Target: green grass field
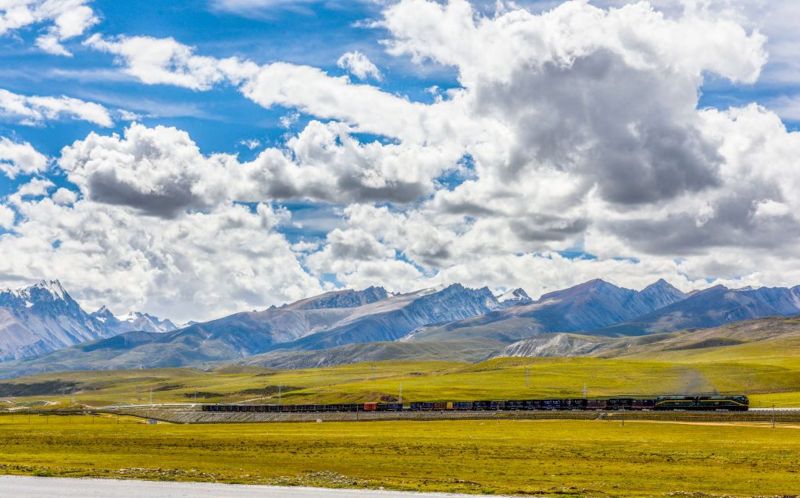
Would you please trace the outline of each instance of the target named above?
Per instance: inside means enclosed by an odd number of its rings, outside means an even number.
[[[185,369],[146,370],[50,374],[8,381],[31,389],[35,394],[3,398],[6,406],[33,405],[66,406],[73,403],[95,406],[146,403],[225,402],[249,401],[276,403],[279,398],[286,403],[328,403],[391,400],[399,398],[401,387],[404,400],[512,399],[581,396],[585,385],[588,396],[645,395],[699,392],[745,393],[750,395],[754,407],[779,407],[800,406],[800,361],[794,358],[699,358],[690,354],[680,361],[676,358],[626,359],[575,358],[567,359],[499,359],[477,364],[433,362],[378,362],[317,369],[279,371],[251,368],[230,368],[212,371]],[[0,383],[0,388],[8,392],[9,385]]]
[[[134,419],[107,417],[1,415],[0,421],[0,473],[48,476],[83,476],[341,487],[354,487],[571,496],[674,496],[678,493],[697,493],[690,496],[721,495],[790,495],[800,493],[800,427],[697,425],[643,422],[577,421],[481,421],[199,425],[146,425]]]

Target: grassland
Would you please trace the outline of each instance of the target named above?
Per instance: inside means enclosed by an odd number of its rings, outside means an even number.
[[[754,358],[709,359],[687,355],[683,358],[625,359],[575,358],[563,359],[499,359],[477,364],[437,362],[377,362],[318,369],[278,371],[254,368],[229,368],[211,371],[187,369],[145,370],[50,374],[6,381],[0,387],[7,394],[3,401],[8,407],[47,404],[54,407],[81,404],[96,406],[145,403],[231,402],[236,401],[302,403],[350,402],[398,399],[401,388],[404,400],[515,399],[538,397],[581,396],[585,387],[589,396],[648,395],[663,393],[698,392],[748,393],[755,407],[781,407],[800,406],[800,360],[770,357],[757,362]],[[16,385],[25,387],[25,395],[9,396]]]
[[[350,487],[577,496],[662,496],[677,493],[698,493],[712,495],[787,495],[800,493],[800,428],[756,426],[720,426],[608,421],[492,421],[218,425],[146,425],[131,418],[6,415],[0,417],[0,473],[51,476],[79,476]]]

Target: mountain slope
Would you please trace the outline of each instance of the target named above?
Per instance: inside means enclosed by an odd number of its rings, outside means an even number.
[[[674,362],[713,361],[734,362],[740,359],[750,361],[757,360],[780,365],[783,357],[797,357],[800,352],[800,317],[766,318],[732,323],[713,328],[637,336],[614,337],[571,334],[560,334],[544,335],[524,340],[510,345],[493,357],[548,357],[553,356],[566,357],[587,356],[607,358],[632,358]]]
[[[601,280],[593,280],[570,288],[546,294],[536,301],[528,304],[523,303],[470,319],[417,331],[406,340],[425,341],[479,339],[500,340],[508,343],[520,340],[539,333],[556,332],[584,332],[593,331],[636,318],[667,304],[672,304],[685,298],[684,294],[663,280],[656,283],[639,292],[619,287]]]
[[[85,342],[107,337],[111,334],[99,321],[85,312],[63,288],[58,281],[42,281],[32,286],[16,290],[7,290],[0,292],[0,360],[29,358]]]
[[[485,314],[499,307],[496,297],[486,288],[476,290],[468,289],[459,284],[455,284],[436,292],[426,290],[394,297],[374,305],[365,307],[333,328],[307,337],[287,345],[290,349],[317,350],[355,343],[393,341],[401,338],[413,330],[426,325],[456,321]]]
[[[234,361],[275,350],[311,350],[355,343],[391,341],[422,325],[448,321],[487,312],[499,304],[487,289],[474,290],[454,285],[442,290],[431,290],[392,296],[379,288],[370,288],[363,291],[339,291],[258,312],[240,313],[206,323],[195,324],[179,330],[160,334],[129,332],[116,337],[55,352],[39,359],[8,366],[11,369],[33,371],[154,367],[170,367],[226,361]]]
[[[792,288],[729,289],[723,286],[717,286],[692,294],[687,298],[630,321],[605,328],[600,332],[606,335],[635,335],[674,331],[684,329],[713,327],[729,323],[768,317],[800,315],[800,286]]]
[[[481,361],[500,349],[503,345],[499,344],[494,349],[488,348],[484,342],[454,341],[447,342],[410,343],[394,342],[376,342],[351,344],[323,350],[277,350],[248,358],[241,362],[246,365],[272,368],[291,369],[326,367],[345,364],[391,360],[396,361],[410,360],[417,361],[463,361],[470,362]]]

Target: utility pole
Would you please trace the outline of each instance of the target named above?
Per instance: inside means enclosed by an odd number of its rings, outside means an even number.
[[[587,387],[585,383],[584,382],[583,389],[583,398],[586,399],[587,399]]]
[[[282,403],[281,398],[282,400],[282,387],[280,384],[278,387],[278,405],[281,405]]]
[[[525,370],[525,387],[528,388],[530,387],[530,369],[526,367]]]
[[[399,404],[401,404],[402,406],[403,400],[403,390],[402,383],[400,383],[399,390]]]

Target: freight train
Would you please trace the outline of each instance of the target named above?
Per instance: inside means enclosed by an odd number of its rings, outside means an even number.
[[[678,396],[662,396],[651,398],[628,397],[624,398],[588,399],[543,399],[521,400],[430,402],[392,403],[381,403],[373,402],[349,404],[303,404],[299,405],[241,404],[205,404],[201,406],[202,411],[207,412],[311,413],[334,412],[395,412],[468,411],[565,411],[573,410],[594,411],[643,411],[647,410],[664,411],[746,411],[749,407],[749,399],[745,395],[722,396],[701,396],[682,395]]]

